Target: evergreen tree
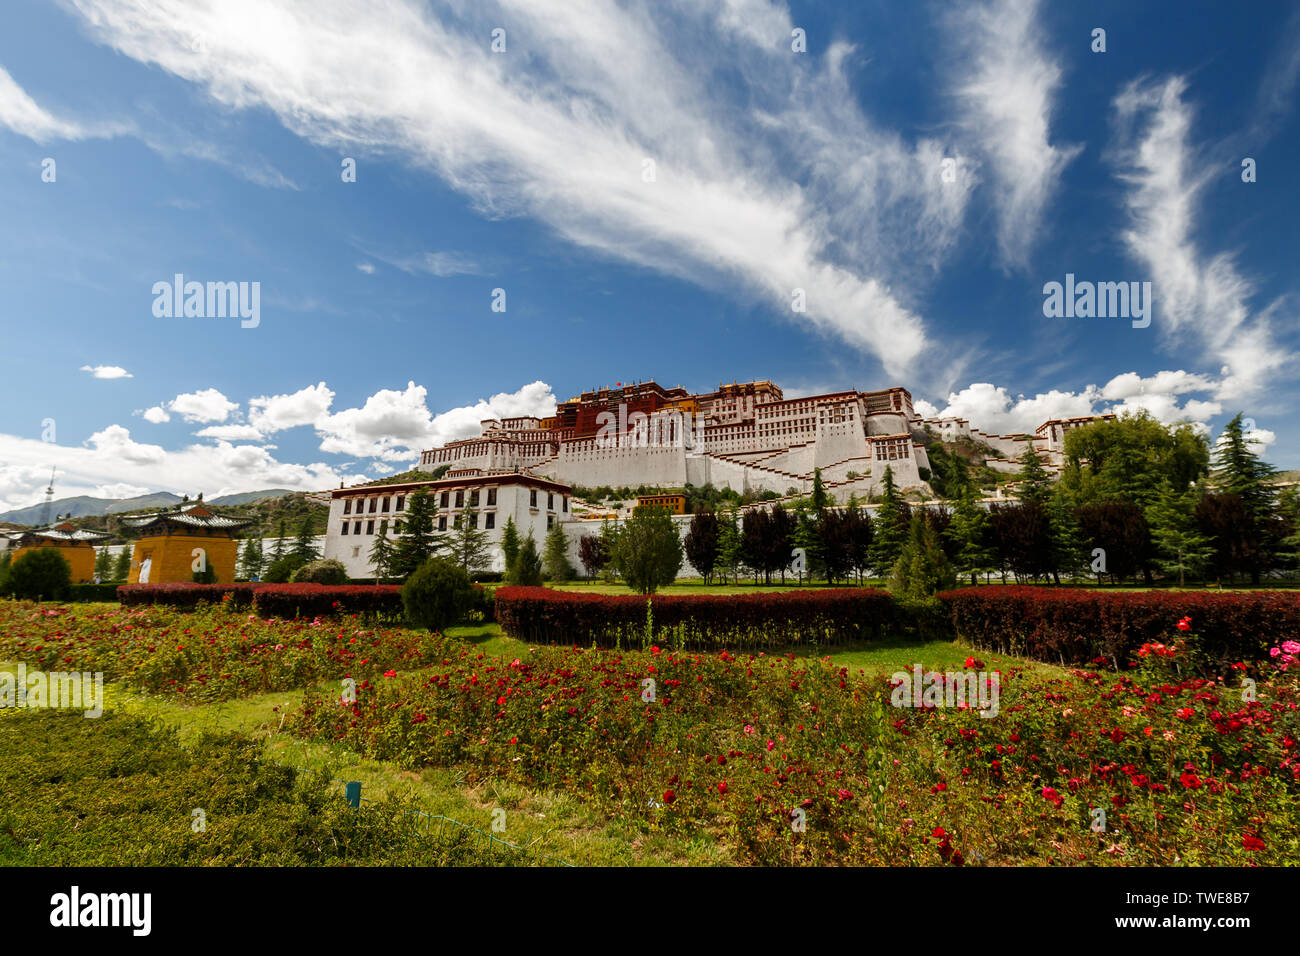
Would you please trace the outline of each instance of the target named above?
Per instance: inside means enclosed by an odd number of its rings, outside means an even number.
[[[319,559],[320,553],[315,541],[314,518],[311,512],[307,512],[302,518],[291,554],[302,559],[303,563],[309,563]]]
[[[260,579],[264,564],[261,538],[254,536],[246,539],[239,556],[237,576],[246,581],[256,581]]]
[[[433,532],[435,505],[424,488],[419,488],[408,498],[404,532],[396,545],[392,567],[392,575],[405,579],[440,550],[445,544],[444,537]]]
[[[114,563],[112,576],[112,580],[119,581],[126,581],[129,577],[131,569],[132,553],[132,547],[128,545],[119,552]]]
[[[721,524],[717,515],[711,511],[701,511],[694,514],[684,543],[685,553],[688,561],[703,576],[706,585],[710,580],[719,560]]]
[[[279,523],[278,532],[272,552],[271,558],[272,564],[286,555],[285,542],[287,535],[287,519],[281,518]]]
[[[1073,578],[1078,572],[1088,566],[1080,524],[1069,495],[1063,489],[1058,488],[1050,495],[1047,504],[1053,571],[1055,582],[1060,585],[1060,575],[1063,571],[1069,578]]]
[[[520,544],[520,538],[518,529],[511,515],[507,520],[503,530],[502,545],[504,564],[504,572],[507,577],[519,552]]]
[[[368,555],[376,584],[382,580],[391,576],[397,552],[397,547],[389,537],[388,532],[389,524],[388,519],[381,519],[377,534]]]
[[[811,511],[801,503],[795,507],[793,518],[794,526],[793,546],[804,550],[806,570],[810,581],[817,577],[827,578],[828,574],[825,558],[825,550],[823,535],[826,529],[826,512]]]
[[[507,583],[520,586],[542,586],[542,574],[541,559],[538,553],[531,529],[528,534],[522,541],[517,555],[507,579]]]
[[[924,514],[917,512],[910,519],[907,539],[891,572],[888,585],[890,591],[898,597],[910,599],[921,599],[930,597],[955,583],[955,574],[940,544],[937,532]]]
[[[954,506],[952,519],[947,530],[947,536],[953,546],[955,556],[954,563],[964,573],[970,574],[971,586],[976,585],[978,574],[995,565],[993,550],[990,545],[990,527],[988,514],[978,503],[973,485],[967,482],[961,484],[960,496]]]
[[[112,559],[107,546],[96,549],[96,556],[93,569],[93,573],[97,581],[103,582],[108,580],[111,569]]]
[[[871,554],[873,539],[873,524],[867,512],[858,505],[856,495],[850,497],[846,512],[850,519],[848,532],[850,540],[851,558],[851,567],[855,572],[860,584],[864,574],[871,566]]]
[[[1032,501],[1045,505],[1050,497],[1052,488],[1052,479],[1044,467],[1040,456],[1031,440],[1019,460],[1022,466],[1017,476],[1016,498],[1021,501]]]
[[[737,509],[733,504],[719,519],[718,548],[718,567],[722,572],[725,581],[729,576],[734,580],[738,573],[742,552]]]
[[[812,508],[819,520],[831,503],[830,498],[825,489],[820,469],[815,467],[814,472],[811,499]]]
[[[881,502],[874,519],[871,564],[879,572],[888,576],[899,557],[908,534],[910,514],[910,509],[897,489],[890,466],[886,465],[882,481]]]
[[[567,557],[567,539],[561,525],[558,521],[548,531],[544,541],[542,561],[544,578],[554,583],[565,583],[573,577],[573,568]]]
[[[1272,483],[1275,479],[1276,469],[1261,459],[1250,446],[1256,443],[1245,434],[1241,412],[1226,425],[1214,449],[1211,479],[1220,495],[1236,496],[1246,521],[1234,530],[1241,541],[1238,551],[1238,565],[1250,575],[1252,585],[1259,585],[1262,571],[1278,564],[1279,553],[1284,550],[1283,539],[1285,532],[1275,512],[1276,490]]]
[[[651,594],[674,581],[683,561],[683,548],[675,523],[667,511],[661,508],[638,508],[619,531],[611,558],[621,577],[634,590],[642,594]]]
[[[1180,588],[1184,586],[1188,574],[1199,576],[1209,565],[1215,551],[1209,537],[1201,533],[1195,517],[1195,494],[1190,489],[1179,495],[1167,480],[1161,483],[1158,496],[1147,512],[1153,542],[1157,555],[1157,564],[1163,572],[1169,575],[1177,574]]]
[[[477,528],[477,512],[467,503],[460,512],[449,536],[449,544],[452,560],[470,575],[486,569],[491,564],[491,558],[487,532]]]

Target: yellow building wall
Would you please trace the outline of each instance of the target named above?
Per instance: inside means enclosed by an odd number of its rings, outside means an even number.
[[[238,543],[230,538],[184,535],[160,535],[141,538],[135,542],[132,549],[131,568],[127,583],[139,583],[140,567],[144,560],[152,559],[148,583],[192,582],[194,575],[193,564],[197,559],[193,551],[200,548],[205,551],[207,564],[215,571],[217,583],[234,583]]]
[[[51,544],[38,547],[25,547],[14,550],[12,560],[16,561],[25,554],[33,551],[46,549],[58,551],[67,561],[71,572],[70,579],[72,583],[92,583],[94,576],[95,548],[88,544],[62,545]]]

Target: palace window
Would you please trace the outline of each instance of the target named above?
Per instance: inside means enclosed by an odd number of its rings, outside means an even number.
[[[353,528],[353,534],[357,535],[361,534],[361,521],[355,521]]]
[[[403,511],[404,509],[405,495],[399,495],[396,497],[395,508],[396,511]]]
[[[375,513],[377,509],[378,502],[378,498],[371,498],[369,501],[369,513]]]
[[[351,509],[352,503],[351,499],[344,499],[344,505],[343,514],[351,514]]]
[[[548,493],[548,510],[554,510],[554,497],[553,493]]]
[[[457,490],[456,495],[455,504],[456,508],[460,508],[464,506],[464,490]]]
[[[476,507],[479,505],[480,493],[478,490],[472,490],[470,497],[470,502],[471,506]]]
[[[447,508],[449,504],[449,492],[445,491],[441,492],[440,507],[442,508]]]
[[[487,503],[490,507],[497,503],[497,489],[494,487],[487,489]]]
[[[381,510],[386,513],[390,510],[390,498],[386,496],[382,499],[382,505]]]
[[[495,512],[489,512],[485,514],[485,529],[493,529],[495,526]]]
[[[367,521],[366,532],[367,535],[374,535],[374,521],[372,520]]]
[[[447,531],[447,519],[445,515],[439,517],[439,523],[438,527],[439,531]]]
[[[349,532],[349,522],[346,521],[342,523],[342,527],[341,531],[342,535],[347,535]]]
[[[537,491],[534,489],[530,489],[530,507],[537,508]]]

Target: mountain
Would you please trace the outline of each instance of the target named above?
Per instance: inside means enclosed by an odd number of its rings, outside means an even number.
[[[181,496],[165,492],[159,492],[129,498],[113,499],[79,496],[57,499],[51,502],[49,511],[50,517],[69,514],[74,518],[93,516],[103,516],[137,510],[170,507],[183,502]],[[264,499],[281,497],[293,493],[285,489],[268,489],[222,496],[212,499],[209,503],[219,506],[244,504]],[[0,513],[0,522],[10,522],[30,526],[39,525],[45,505],[41,504]]]
[[[225,495],[204,502],[218,506],[227,505],[237,505],[250,503],[269,498],[276,498],[295,493],[287,489],[268,489],[265,490]]]

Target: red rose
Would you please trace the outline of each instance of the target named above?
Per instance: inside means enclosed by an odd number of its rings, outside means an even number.
[[[675,792],[671,789],[664,792],[662,797],[664,804],[672,804],[675,800]]]
[[[717,789],[720,794],[724,795],[727,791],[727,785],[725,781],[717,783]]]

